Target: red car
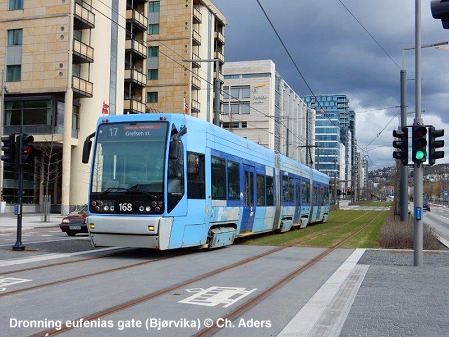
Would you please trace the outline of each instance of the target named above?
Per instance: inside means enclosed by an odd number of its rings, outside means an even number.
[[[62,231],[67,233],[68,236],[74,236],[78,233],[88,233],[87,222],[87,204],[79,210],[71,213],[64,217],[60,225]]]

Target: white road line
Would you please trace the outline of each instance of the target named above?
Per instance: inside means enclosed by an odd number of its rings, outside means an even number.
[[[70,257],[100,252],[115,250],[124,249],[121,247],[107,247],[109,248],[104,248],[92,250],[84,251],[73,253],[66,253],[46,254],[25,258],[8,260],[0,263],[0,267],[4,267],[9,266],[37,262],[57,259]]]
[[[83,237],[79,237],[81,238],[66,238],[50,240],[39,241],[23,242],[25,244],[35,244],[40,243],[55,242],[60,241],[75,240],[79,240],[86,239]],[[0,247],[9,246],[7,245],[0,245]]]
[[[42,234],[38,236],[45,237],[52,237],[55,235],[47,234]]]
[[[338,293],[341,287],[356,267],[359,260],[367,250],[363,249],[356,249],[347,259],[322,286],[309,300],[304,307],[300,310],[280,333],[277,337],[304,337],[309,336],[313,329],[317,327],[317,324]],[[359,288],[361,283],[361,281],[357,288],[357,292]],[[357,287],[357,283],[353,285]],[[348,297],[346,300],[352,298]],[[340,324],[339,321],[335,323]],[[349,308],[352,304],[351,301]],[[344,317],[343,321],[347,318]],[[337,299],[341,301],[343,299]],[[345,311],[342,312],[344,315]]]

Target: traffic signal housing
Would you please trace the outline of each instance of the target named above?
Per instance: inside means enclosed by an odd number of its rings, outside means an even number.
[[[21,151],[20,155],[21,157],[19,163],[22,165],[27,165],[29,164],[31,159],[31,155],[33,151],[33,148],[31,144],[34,142],[34,137],[30,135],[26,134],[22,134],[21,138],[21,140],[19,135],[18,139],[19,138],[21,142],[21,144],[20,149],[16,150]]]
[[[444,29],[449,29],[449,0],[433,0],[431,3],[431,10],[433,18],[438,19],[440,19],[442,23]]]
[[[10,166],[14,166],[17,164],[15,160],[15,155],[16,141],[15,134],[9,134],[11,135],[3,136],[1,138],[2,143],[1,150],[3,151],[3,155],[1,156],[1,160],[5,162],[5,164],[6,164]]]
[[[408,127],[404,127],[400,130],[393,130],[393,137],[397,138],[398,139],[393,141],[393,147],[398,150],[393,151],[393,158],[394,158],[401,161],[403,165],[407,165],[408,163]]]
[[[444,158],[444,151],[438,151],[437,149],[444,147],[444,140],[438,140],[437,138],[443,137],[444,135],[444,129],[435,129],[435,127],[430,125],[429,130],[429,165],[434,165],[437,159],[441,159]]]
[[[412,149],[412,158],[413,162],[417,164],[418,166],[427,162],[427,156],[428,144],[427,139],[428,131],[426,126],[418,125],[413,126]]]

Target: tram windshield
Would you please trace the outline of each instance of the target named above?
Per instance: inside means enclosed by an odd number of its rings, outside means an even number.
[[[164,190],[164,169],[168,122],[138,122],[134,123],[119,123],[103,124],[98,128],[95,154],[92,169],[92,176],[91,193],[104,193],[111,192],[118,193],[123,192],[138,191],[146,193],[162,194]]]

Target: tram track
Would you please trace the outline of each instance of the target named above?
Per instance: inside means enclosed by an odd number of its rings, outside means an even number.
[[[304,264],[300,265],[294,270],[285,276],[275,282],[269,287],[254,297],[243,303],[220,318],[232,321],[240,317],[269,296],[295,278],[316,264],[324,258],[329,255],[337,249],[360,233],[377,219],[382,214],[378,214],[369,222],[353,231],[341,240],[329,248],[319,254]],[[206,337],[215,335],[222,328],[215,324],[210,327],[204,328],[191,337]]]
[[[90,314],[78,318],[73,320],[93,321],[122,311],[161,296],[182,288],[194,283],[233,269],[244,265],[270,255],[275,254],[292,246],[290,245],[283,245],[253,256],[248,257],[233,263],[205,273],[198,275],[186,280],[132,299]],[[328,255],[359,233],[372,223],[379,215],[366,224],[358,228],[350,234],[328,249],[324,251],[286,276],[281,281],[283,285],[307,269],[314,265]],[[253,300],[244,303],[247,305],[243,308],[241,306],[229,313],[230,317],[239,313],[244,313],[244,309],[248,307],[246,311],[266,297],[281,286],[276,283],[261,294],[256,297],[256,299],[261,299],[256,302]],[[59,329],[49,329],[29,335],[28,337],[46,337],[55,336],[74,329],[73,326],[64,325]],[[194,336],[203,336],[202,333],[209,333],[210,329],[200,330],[200,333]],[[345,223],[347,224],[355,220],[353,219]]]

